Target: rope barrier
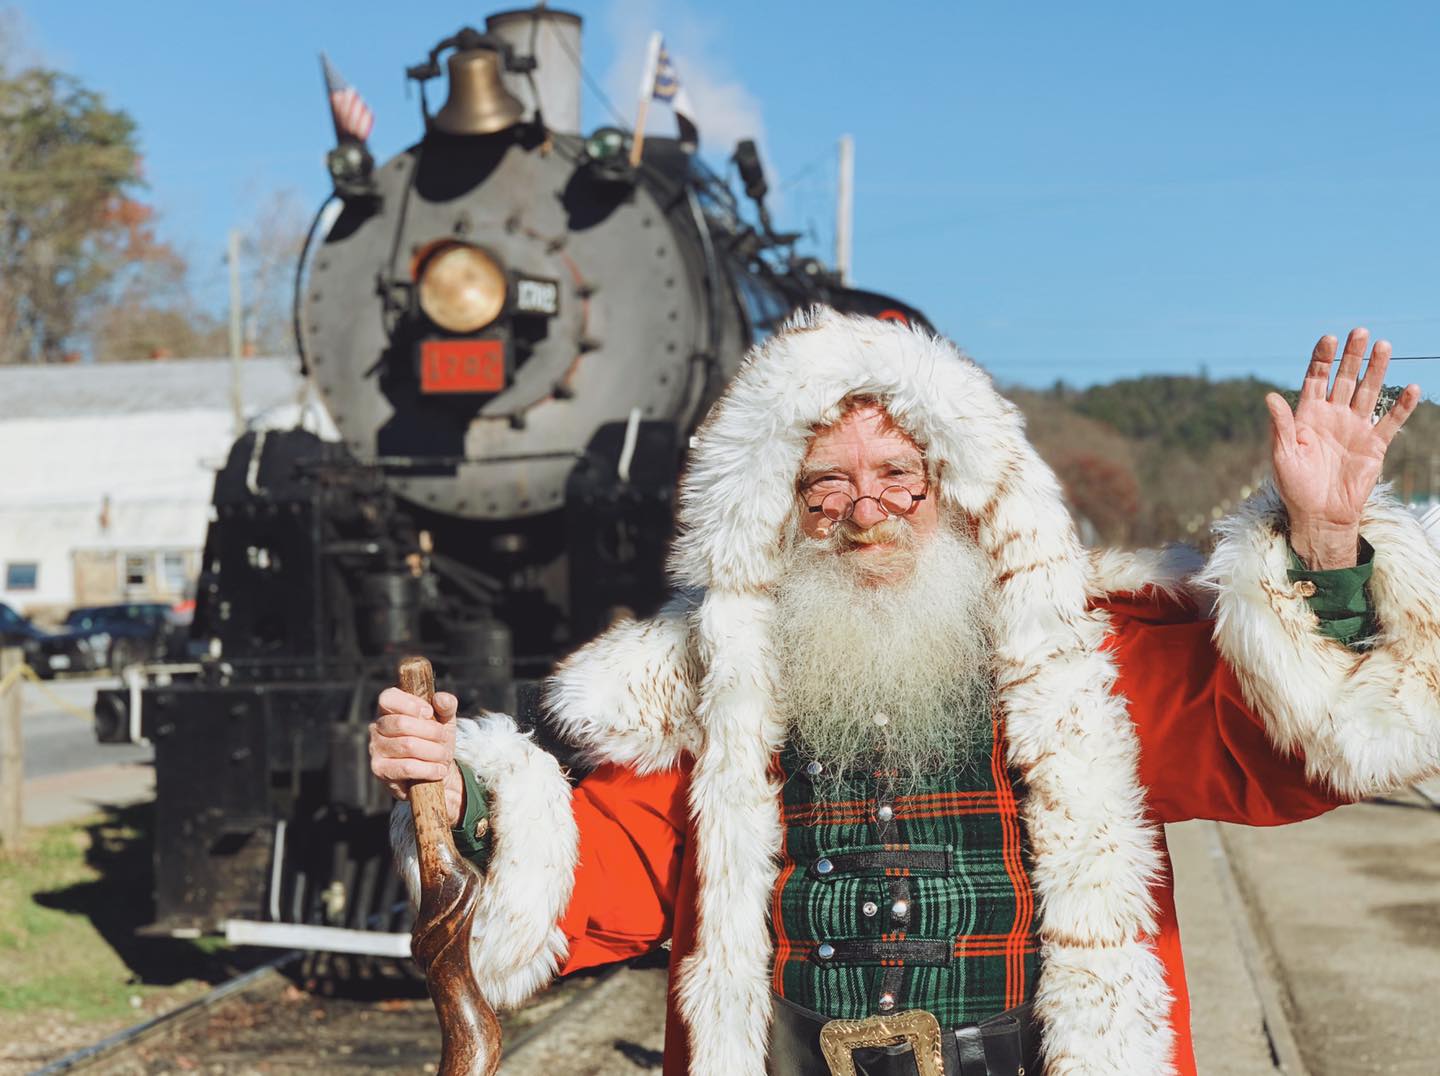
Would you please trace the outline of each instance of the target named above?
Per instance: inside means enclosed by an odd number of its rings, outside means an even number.
[[[80,718],[88,723],[93,722],[93,714],[70,703],[49,687],[28,664],[22,663],[0,679],[0,697],[12,688],[21,680],[25,680],[35,685],[57,708]]]

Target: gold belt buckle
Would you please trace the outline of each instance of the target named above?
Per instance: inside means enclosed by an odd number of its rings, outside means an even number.
[[[935,1014],[922,1010],[911,1010],[891,1015],[876,1016],[858,1020],[833,1019],[821,1027],[820,1035],[821,1048],[832,1076],[855,1076],[855,1065],[852,1053],[855,1049],[887,1046],[908,1042],[912,1049],[919,1076],[944,1076],[941,1046],[941,1031]]]

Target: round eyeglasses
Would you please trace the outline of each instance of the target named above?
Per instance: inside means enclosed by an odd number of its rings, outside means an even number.
[[[865,500],[875,500],[887,517],[905,515],[919,502],[926,499],[926,491],[915,493],[903,486],[896,485],[884,488],[878,496],[863,496],[855,499],[846,493],[837,491],[827,494],[817,504],[807,504],[808,512],[812,514],[821,513],[834,522],[842,522],[850,518],[859,502]]]

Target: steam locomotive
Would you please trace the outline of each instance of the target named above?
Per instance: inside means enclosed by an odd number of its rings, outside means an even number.
[[[96,700],[100,739],[153,741],[157,780],[155,933],[185,936],[224,930],[236,942],[408,955],[402,895],[387,861],[387,795],[369,773],[367,723],[401,653],[424,653],[467,713],[483,706],[535,721],[537,685],[559,658],[618,618],[651,613],[665,597],[664,551],[673,527],[673,492],[690,436],[747,351],[798,306],[814,303],[922,324],[920,312],[890,297],[847,287],[818,261],[795,254],[797,235],[775,232],[765,207],[766,179],[753,143],[741,142],[733,156],[750,208],[680,140],[650,136],[633,156],[633,133],[613,126],[580,134],[580,18],[543,7],[500,13],[441,42],[407,74],[421,84],[422,139],[389,161],[373,162],[363,142],[345,137],[327,158],[335,191],[316,223],[297,273],[296,333],[304,374],[341,436],[330,441],[304,429],[246,433],[217,475],[190,642],[203,657],[190,670],[152,670]],[[432,115],[423,92],[448,52],[448,101]]]

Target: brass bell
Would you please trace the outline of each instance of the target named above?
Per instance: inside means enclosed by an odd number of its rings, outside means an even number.
[[[523,116],[524,106],[502,83],[499,70],[500,57],[494,50],[486,48],[456,50],[449,58],[449,96],[444,106],[431,120],[433,127],[444,133],[456,135],[482,135],[495,133],[515,125]]]

